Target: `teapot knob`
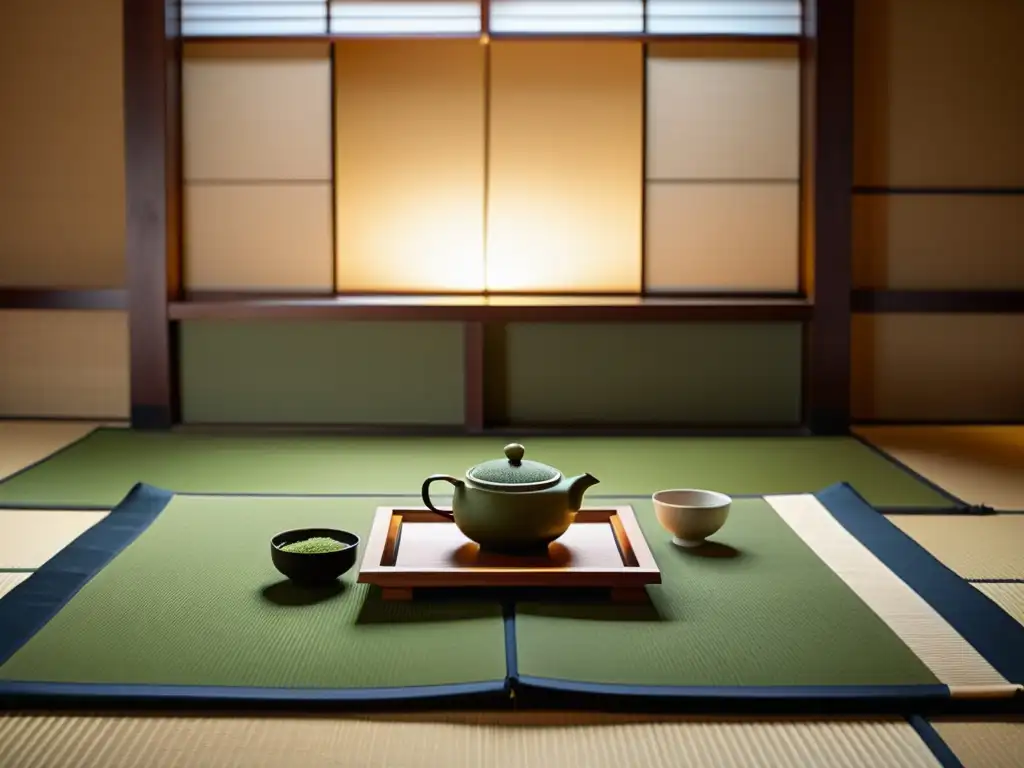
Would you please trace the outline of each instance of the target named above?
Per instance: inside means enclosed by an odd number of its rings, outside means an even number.
[[[504,453],[512,465],[516,466],[521,463],[525,453],[525,447],[517,443],[508,444],[504,449]]]

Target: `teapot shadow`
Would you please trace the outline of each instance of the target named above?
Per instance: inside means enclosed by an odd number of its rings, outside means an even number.
[[[706,540],[699,546],[690,548],[676,547],[687,556],[698,557],[712,559],[732,559],[742,556],[742,551],[727,544],[710,540]]]
[[[516,553],[491,552],[483,549],[475,542],[466,542],[450,553],[448,557],[449,564],[461,567],[539,567],[562,568],[571,566],[573,560],[572,551],[558,542],[554,542],[544,547],[535,548]]]
[[[264,587],[261,591],[262,598],[267,601],[279,606],[291,607],[308,606],[326,602],[341,596],[346,591],[346,584],[338,579],[327,584],[312,586],[301,586],[290,580],[286,579]]]

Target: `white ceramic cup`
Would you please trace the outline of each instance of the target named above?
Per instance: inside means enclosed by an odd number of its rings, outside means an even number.
[[[658,522],[673,536],[673,543],[682,547],[696,547],[702,545],[707,537],[712,535],[722,528],[728,516],[732,500],[729,496],[713,491],[694,489],[673,489],[659,491],[653,494],[652,498]]]

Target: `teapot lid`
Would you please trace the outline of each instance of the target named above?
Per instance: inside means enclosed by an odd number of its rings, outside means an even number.
[[[550,466],[534,461],[524,460],[525,449],[521,444],[513,443],[504,447],[505,458],[484,462],[474,467],[467,473],[470,480],[489,486],[517,486],[519,490],[529,490],[523,486],[545,487],[561,478],[561,472]]]

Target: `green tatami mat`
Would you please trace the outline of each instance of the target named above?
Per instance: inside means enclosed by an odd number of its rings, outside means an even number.
[[[273,493],[418,493],[423,479],[433,473],[463,474],[471,465],[501,456],[506,438],[287,436],[217,436],[188,433],[151,433],[104,428],[38,466],[0,484],[0,503],[14,504],[114,506],[138,481],[179,492]],[[528,458],[551,464],[568,474],[590,472],[601,481],[590,494],[645,495],[662,488],[698,486],[735,494],[812,492],[837,482],[848,482],[877,507],[949,507],[948,499],[852,438],[523,438]]]
[[[519,675],[590,683],[647,686],[842,686],[938,684],[937,678],[902,640],[834,573],[762,499],[735,500],[727,524],[708,547],[689,551],[675,546],[657,522],[650,501],[631,502],[662,573],[663,584],[648,588],[651,604],[631,606],[518,603],[516,610],[516,640]]]
[[[352,530],[366,540],[374,510],[383,500],[176,497],[144,533],[98,573],[64,608],[0,668],[0,679],[22,681],[309,688],[381,688],[502,681],[506,673],[503,618],[496,604],[384,602],[357,581],[357,567],[343,577],[344,591],[295,589],[274,569],[269,552],[271,536],[287,528],[321,526]]]

